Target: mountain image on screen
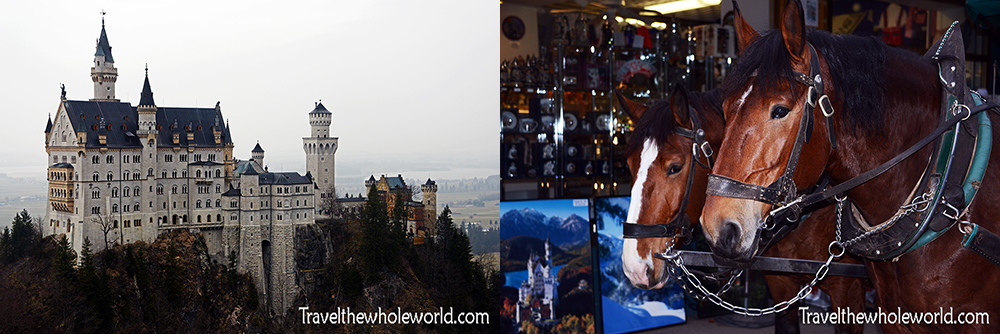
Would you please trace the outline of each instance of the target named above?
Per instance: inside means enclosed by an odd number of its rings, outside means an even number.
[[[550,217],[532,208],[525,208],[518,210],[511,210],[504,213],[500,220],[501,239],[507,239],[519,236],[528,236],[543,240],[548,238],[551,243],[561,248],[571,248],[589,242],[589,220],[572,213],[566,219],[554,216]]]

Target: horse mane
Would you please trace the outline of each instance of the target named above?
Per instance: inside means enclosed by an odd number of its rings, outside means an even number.
[[[661,100],[656,100],[643,114],[638,120],[633,120],[635,124],[635,129],[631,134],[625,148],[626,156],[641,151],[646,140],[651,139],[661,145],[667,142],[678,125],[675,119],[675,113],[669,101]],[[722,96],[719,88],[708,92],[688,92],[689,104],[695,111],[704,124],[704,109],[711,109],[722,117]]]
[[[837,90],[830,98],[842,100],[845,110],[836,110],[845,116],[834,118],[853,134],[860,129],[880,134],[884,128],[884,98],[887,94],[888,90],[885,84],[886,68],[886,60],[891,57],[894,61],[927,62],[914,53],[889,47],[876,38],[851,35],[837,35],[813,29],[807,29],[807,39],[825,59]],[[755,87],[776,87],[783,79],[797,96],[802,88],[795,82],[790,58],[779,30],[772,30],[763,34],[740,55],[740,59],[731,69],[723,85],[723,96],[739,96],[746,82],[756,74]]]

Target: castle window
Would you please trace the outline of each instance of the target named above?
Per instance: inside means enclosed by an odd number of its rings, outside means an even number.
[[[202,207],[201,200],[198,200],[196,203],[196,208],[200,208]],[[199,217],[199,223],[200,221],[200,215]]]
[[[114,162],[114,157],[110,155],[108,156],[107,157],[107,163],[109,164],[113,164]]]
[[[164,161],[167,162],[172,162],[173,160],[173,155],[171,154],[168,154],[164,155]]]
[[[72,156],[70,157],[71,159],[71,163],[76,164],[76,156]]]
[[[239,219],[238,218],[236,215],[231,215],[231,221],[235,221]]]
[[[182,188],[182,193],[186,194],[188,193],[188,189],[187,185],[183,185]]]
[[[130,156],[126,155],[124,156],[123,157],[123,163],[130,163]]]
[[[124,220],[123,222],[123,226],[126,228],[131,227],[131,220]]]
[[[128,171],[122,173],[122,179],[125,180],[129,180],[130,174]]]
[[[201,154],[194,154],[194,161],[202,161],[201,158]]]
[[[161,178],[165,179],[166,177],[167,179],[167,171],[165,170],[163,170],[161,174]]]
[[[215,206],[217,207],[221,207],[221,199],[216,199]],[[221,220],[220,218],[219,220]]]
[[[216,169],[215,172],[215,176],[216,178],[220,178],[221,176],[221,171],[220,169]]]
[[[217,193],[221,193],[221,185],[216,185],[216,187],[215,192]]]
[[[98,172],[94,172],[93,177],[93,181],[98,181],[99,179],[99,174]]]
[[[200,170],[197,170],[196,173],[196,178],[201,178],[201,174],[202,174]]]
[[[140,175],[137,170],[136,172],[133,173],[133,180],[138,180],[140,179]]]
[[[118,220],[114,220],[113,223],[113,228],[118,228]]]
[[[100,163],[100,159],[99,156],[96,155],[92,157],[92,164],[98,164]]]
[[[113,173],[109,171],[107,175],[107,179],[108,181],[112,181],[113,179]]]
[[[117,204],[113,204],[112,207],[112,211],[110,212],[114,213],[117,213],[118,211],[118,206]]]
[[[202,222],[202,217],[203,216],[199,215],[197,217],[197,222],[200,223]]]
[[[217,214],[216,216],[216,220],[219,222],[222,222],[222,218],[221,214]]]
[[[137,186],[136,186],[133,191],[133,195],[137,197],[140,196],[140,188]],[[149,190],[152,191],[152,189]]]
[[[162,195],[163,193],[163,186],[161,185],[157,185],[156,192],[157,195]]]
[[[139,204],[137,201],[133,206],[134,209],[133,210],[137,212],[140,210],[139,205]]]
[[[206,222],[210,223],[211,221],[212,223],[212,216],[210,215],[206,215]]]
[[[182,170],[182,176],[183,178],[187,178],[188,176],[188,172],[185,168],[185,170]]]
[[[183,162],[187,162],[187,160],[188,156],[185,154],[181,154],[179,157],[179,161]]]
[[[210,200],[206,200],[206,203],[205,201],[206,208],[211,208],[212,206],[212,201]]]
[[[152,177],[154,176],[154,172],[152,168],[149,168],[147,172],[147,177]]]
[[[179,188],[175,185],[172,186],[172,192],[170,193],[174,194],[177,194],[177,189]]]
[[[171,176],[173,178],[177,178],[177,171],[175,170],[173,170]]]

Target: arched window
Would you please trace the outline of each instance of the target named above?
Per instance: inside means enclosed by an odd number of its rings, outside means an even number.
[[[92,157],[92,164],[99,164],[100,162],[100,157],[96,155]]]
[[[221,171],[220,169],[216,169],[215,172],[215,177],[217,178],[221,177]]]
[[[149,168],[147,174],[148,177],[152,177],[154,176],[154,172],[152,168]]]
[[[196,208],[201,208],[202,206],[202,202],[201,200],[197,200],[196,204]],[[200,215],[199,217],[199,223],[200,221]]]
[[[117,188],[112,188],[111,195],[112,198],[117,198],[118,196],[118,188],[116,187]],[[117,212],[116,210],[115,212]]]
[[[215,206],[217,207],[221,207],[221,199],[216,199]],[[221,220],[220,218],[219,220]]]
[[[212,201],[210,200],[206,200],[206,203],[205,201],[206,208],[211,208],[212,206]]]
[[[113,156],[109,155],[108,155],[106,159],[108,164],[113,164],[114,160]]]
[[[158,184],[156,190],[156,194],[158,195],[162,195],[163,193],[163,186]]]
[[[178,189],[176,185],[173,185],[172,188],[172,194],[177,194],[177,191]]]
[[[196,178],[201,178],[202,172],[201,174],[201,170],[197,170],[196,173]]]
[[[216,216],[216,220],[219,222],[222,222],[222,218],[221,214],[217,214]]]
[[[112,181],[113,179],[113,173],[109,171],[107,175],[107,179],[108,181]]]
[[[126,171],[122,173],[122,180],[129,180],[130,178],[130,173],[127,171]]]
[[[171,176],[173,178],[177,178],[177,171],[175,170],[173,170]]]
[[[99,179],[99,174],[98,172],[94,172],[93,175],[93,181],[98,181]]]
[[[165,170],[163,170],[161,174],[161,178],[167,178],[167,171]]]
[[[208,223],[212,222],[212,216],[210,215],[206,215],[206,222],[210,222]]]
[[[112,207],[112,213],[117,213],[119,209],[118,210],[118,206],[117,204],[113,204]]]

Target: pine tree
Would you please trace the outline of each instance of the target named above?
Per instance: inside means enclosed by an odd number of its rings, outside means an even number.
[[[75,274],[74,266],[76,261],[77,255],[70,246],[65,235],[62,236],[56,245],[54,260],[53,265],[59,275],[68,282],[72,282],[74,280]]]
[[[39,254],[41,250],[41,234],[38,230],[27,210],[23,210],[15,215],[9,230],[5,228],[3,233],[0,237],[0,260],[4,263],[12,263],[20,259],[25,257]]]
[[[371,187],[362,213],[361,222],[362,237],[360,248],[363,265],[363,272],[366,280],[373,282],[378,279],[377,275],[381,268],[386,263],[387,257],[386,243],[389,226],[387,210],[385,202],[378,193],[376,187]]]

